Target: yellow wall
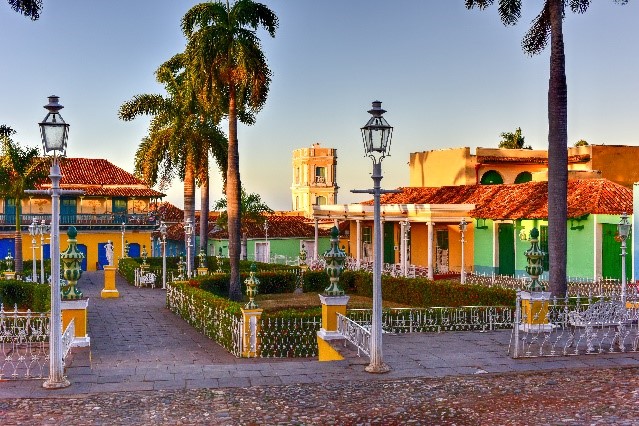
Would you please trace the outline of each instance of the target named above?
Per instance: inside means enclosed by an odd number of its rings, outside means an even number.
[[[121,256],[122,249],[121,238],[121,232],[109,231],[91,232],[82,230],[78,230],[77,240],[78,244],[84,244],[87,248],[87,270],[92,271],[96,270],[96,266],[98,259],[98,244],[104,244],[110,239],[114,246],[114,254],[116,265],[118,260]],[[151,231],[127,231],[124,239],[130,243],[138,243],[141,250],[143,245],[146,246],[148,255],[151,256],[150,241]],[[32,261],[32,237],[27,233],[22,233],[23,249],[23,259]],[[60,251],[62,252],[68,247],[66,231],[62,231],[60,237]],[[38,235],[36,239],[36,260],[40,260],[40,239]],[[13,234],[7,234],[0,237],[9,238],[13,238]],[[45,244],[49,243],[49,236],[45,235]],[[40,266],[38,264],[38,271]]]
[[[409,186],[416,187],[436,187],[450,185],[463,185],[475,183],[475,175],[474,171],[475,163],[475,157],[471,156],[469,147],[411,153],[409,163]]]

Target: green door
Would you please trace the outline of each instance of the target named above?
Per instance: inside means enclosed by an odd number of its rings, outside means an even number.
[[[16,218],[16,200],[13,198],[6,198],[5,201],[5,223],[8,224],[15,224]]]
[[[60,224],[68,225],[77,223],[76,222],[77,206],[76,202],[76,198],[60,197]]]
[[[502,223],[498,225],[499,268],[499,274],[502,275],[514,276],[515,272],[515,259],[514,236],[514,229],[513,224]]]
[[[605,278],[621,279],[621,242],[616,240],[617,232],[617,224],[602,224],[602,276]],[[626,240],[627,249],[626,262],[626,275],[627,279],[631,279],[632,267],[632,255],[631,244],[632,238]]]
[[[114,218],[115,223],[119,224],[123,223],[127,223],[127,199],[120,197],[113,197],[112,202],[112,211]]]
[[[395,262],[395,255],[394,246],[395,248],[394,229],[395,225],[394,222],[384,222],[383,227],[383,245],[384,249],[383,256],[383,263],[394,264]]]

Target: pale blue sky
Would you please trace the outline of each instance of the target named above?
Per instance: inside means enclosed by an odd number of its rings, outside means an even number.
[[[527,2],[519,25],[505,28],[498,19],[495,5],[486,11],[466,11],[463,0],[264,0],[281,19],[275,40],[260,32],[273,75],[270,96],[254,127],[239,126],[241,178],[249,192],[258,192],[273,209],[291,209],[291,150],[317,143],[338,149],[338,203],[362,200],[349,190],[371,187],[371,162],[362,155],[359,128],[366,123],[371,100],[382,100],[388,122],[395,127],[391,158],[384,160],[384,188],[408,185],[409,152],[464,146],[496,147],[501,132],[521,127],[527,143],[542,150],[547,144],[547,110],[548,52],[532,58],[524,55],[519,44],[541,2]],[[61,97],[63,118],[71,125],[68,156],[105,158],[127,170],[133,170],[133,156],[148,123],[145,118],[126,123],[117,119],[117,107],[137,93],[162,93],[152,74],[159,64],[183,49],[185,42],[179,27],[181,16],[198,1],[140,0],[81,1],[77,0],[46,0],[40,21],[33,22],[11,11],[6,0],[0,0],[0,33],[2,41],[0,121],[19,131],[15,139],[26,145],[40,145],[37,124],[45,115],[46,96],[55,94]],[[639,108],[639,1],[623,6],[605,0],[594,2],[585,15],[568,14],[564,24],[569,101],[569,143],[584,139],[594,144],[638,144]],[[167,199],[182,208],[181,183],[175,182]],[[213,174],[212,200],[222,197],[218,176]]]

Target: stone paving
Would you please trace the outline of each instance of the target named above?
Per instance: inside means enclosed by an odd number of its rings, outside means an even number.
[[[89,299],[89,329],[91,348],[75,348],[66,372],[72,386],[56,391],[42,389],[42,380],[0,382],[0,424],[419,424],[539,424],[543,423],[580,424],[592,423],[639,424],[639,415],[633,415],[637,402],[639,355],[635,353],[514,360],[507,355],[510,331],[429,333],[384,336],[384,358],[393,370],[385,375],[372,375],[363,371],[368,360],[354,356],[342,361],[321,363],[314,359],[237,359],[167,310],[164,290],[132,287],[118,276],[119,299],[101,299],[99,295],[103,285],[103,273],[95,272],[83,275],[79,286]],[[548,400],[548,394],[578,404],[571,408]],[[555,407],[550,417],[538,405],[541,400]],[[581,406],[596,404],[596,414]]]

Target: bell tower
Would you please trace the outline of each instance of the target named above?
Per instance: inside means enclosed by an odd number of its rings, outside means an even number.
[[[336,180],[336,170],[337,160],[336,149],[321,147],[319,143],[315,143],[310,147],[293,150],[292,164],[293,168],[293,180],[291,188],[292,194],[292,210],[302,212],[309,218],[312,214],[312,206],[316,204],[320,205],[337,203],[338,186]]]

